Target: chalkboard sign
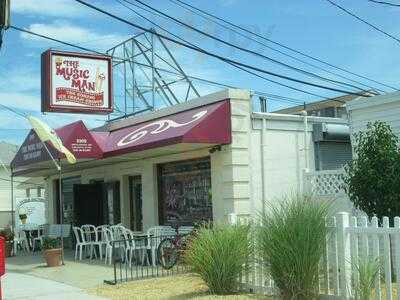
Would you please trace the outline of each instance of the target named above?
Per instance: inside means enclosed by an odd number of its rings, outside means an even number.
[[[204,158],[202,159],[178,162],[159,165],[159,190],[160,224],[176,226],[191,225],[201,222],[207,222],[212,220],[212,204],[210,158]]]

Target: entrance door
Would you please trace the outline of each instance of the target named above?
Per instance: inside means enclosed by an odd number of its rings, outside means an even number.
[[[99,183],[93,184],[82,184],[74,185],[74,225],[79,226],[86,224],[90,224],[98,226],[103,224],[103,203],[104,195],[103,184]]]
[[[142,185],[141,176],[129,176],[130,198],[130,210],[131,214],[130,219],[130,226],[132,230],[137,231],[143,231],[142,203]]]

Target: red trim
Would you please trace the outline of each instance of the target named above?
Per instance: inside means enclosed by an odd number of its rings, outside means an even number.
[[[231,143],[231,133],[230,100],[225,100],[216,102],[155,119],[150,120],[116,130],[111,132],[107,139],[104,149],[104,156],[106,157],[135,152],[158,147],[179,143],[227,144]],[[196,120],[194,116],[207,110],[207,113]],[[137,140],[129,141],[130,137],[138,135]],[[124,141],[123,145],[117,146],[122,141]],[[155,133],[151,133],[154,129]],[[180,124],[184,125],[178,126]]]
[[[229,99],[225,99],[217,102],[201,106],[143,122],[139,123],[110,132],[90,132],[81,121],[75,122],[55,130],[67,148],[75,154],[78,159],[88,158],[97,159],[115,156],[178,144],[196,144],[215,145],[228,144],[232,142],[231,121],[231,107]],[[31,130],[11,163],[13,169],[49,159],[47,153],[43,147],[39,147],[40,141],[36,134]],[[50,150],[57,156],[61,155],[54,148],[49,145]]]
[[[75,113],[103,114],[107,114],[113,112],[113,92],[112,69],[112,57],[104,55],[97,55],[64,51],[48,50],[42,53],[42,112],[52,112]],[[107,61],[108,65],[108,82],[109,86],[108,97],[108,108],[84,107],[80,107],[65,105],[51,105],[52,93],[52,82],[51,78],[52,68],[51,60],[53,55],[59,55],[73,57],[84,58],[88,58]]]

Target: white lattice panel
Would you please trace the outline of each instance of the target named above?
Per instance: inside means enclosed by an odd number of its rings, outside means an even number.
[[[307,189],[315,195],[324,196],[332,195],[336,195],[344,192],[343,188],[344,184],[343,176],[344,176],[342,169],[341,171],[334,170],[332,171],[318,171],[314,172],[306,173],[306,184],[308,184]]]

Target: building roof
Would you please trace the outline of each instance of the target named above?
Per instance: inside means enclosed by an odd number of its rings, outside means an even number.
[[[150,150],[154,148],[159,148],[165,152],[175,151],[184,149],[191,150],[231,143],[231,133],[230,106],[229,99],[250,99],[250,92],[242,90],[228,90],[216,93],[187,102],[153,112],[146,115],[130,117],[114,121],[92,131],[88,130],[82,121],[71,123],[55,130],[66,148],[74,154],[78,163],[83,162],[87,163],[91,161],[124,155],[136,156],[147,155],[144,150]],[[50,168],[55,169],[45,148],[40,141],[36,133],[31,131],[27,136],[12,162],[13,172],[17,176],[30,174],[39,171],[45,171]],[[53,156],[62,158],[65,156],[48,144],[49,149]]]
[[[9,166],[11,162],[18,150],[19,146],[14,144],[8,143],[4,141],[0,141],[0,159],[5,165]]]
[[[359,95],[344,95],[342,96],[333,98],[314,102],[306,104],[306,110],[307,112],[312,111],[319,110],[330,107],[341,107],[345,106],[346,103],[360,97]],[[295,114],[299,113],[304,110],[304,105],[299,105],[291,107],[274,111],[274,113],[287,114]],[[366,95],[371,96],[372,96],[372,93],[366,92]]]
[[[400,101],[400,91],[396,91],[398,92],[386,93],[388,94],[378,95],[374,96],[367,99],[363,97],[357,97],[353,100],[347,104],[347,109],[350,110],[359,109],[369,107],[391,103]]]

